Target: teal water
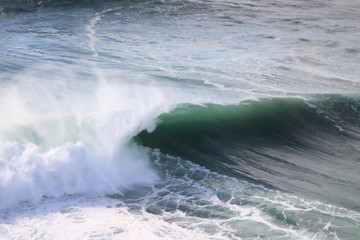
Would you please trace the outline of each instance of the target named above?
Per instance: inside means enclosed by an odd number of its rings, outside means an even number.
[[[185,159],[194,159],[193,161],[210,169],[225,174],[261,182],[286,191],[297,192],[315,197],[320,197],[358,211],[359,203],[357,199],[359,189],[357,185],[358,180],[358,160],[359,152],[353,147],[358,141],[358,124],[359,112],[356,110],[358,99],[329,95],[329,96],[308,102],[302,99],[268,99],[243,102],[239,105],[226,105],[188,106],[160,116],[158,127],[152,132],[144,131],[136,138],[140,144],[153,148],[158,148],[162,152],[175,156],[180,156]],[[324,113],[319,110],[320,106],[324,108],[333,107],[334,101],[339,107],[333,112]],[[342,122],[336,121],[340,113],[342,117]]]

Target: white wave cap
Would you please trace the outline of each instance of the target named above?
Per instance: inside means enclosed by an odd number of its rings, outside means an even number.
[[[44,196],[58,196],[69,194],[89,192],[98,194],[120,192],[122,188],[137,183],[150,183],[157,179],[156,173],[150,168],[146,152],[130,142],[131,138],[144,129],[153,129],[156,124],[155,118],[167,108],[161,91],[155,87],[115,82],[111,83],[99,74],[97,82],[93,84],[93,88],[84,92],[75,91],[68,86],[61,88],[61,92],[54,94],[60,87],[41,85],[45,82],[28,80],[12,87],[12,91],[0,99],[0,112],[4,113],[0,126],[0,209],[11,207],[23,201],[39,201]]]

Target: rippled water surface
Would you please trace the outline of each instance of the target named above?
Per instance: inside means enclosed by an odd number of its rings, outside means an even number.
[[[360,4],[356,1],[241,1],[212,0],[208,1],[72,0],[19,1],[0,0],[0,239],[351,239],[360,239],[360,123],[360,28]]]

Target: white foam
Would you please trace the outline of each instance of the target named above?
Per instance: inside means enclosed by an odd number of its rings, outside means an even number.
[[[57,196],[85,192],[107,193],[121,191],[121,188],[136,183],[151,182],[158,178],[155,173],[149,166],[147,155],[129,142],[132,137],[144,129],[154,129],[156,122],[156,117],[171,107],[165,104],[163,92],[155,87],[136,84],[130,84],[123,81],[112,83],[99,73],[94,74],[97,81],[88,83],[92,87],[88,89],[77,86],[76,78],[62,86],[50,84],[35,78],[36,73],[22,74],[27,78],[4,90],[5,94],[0,97],[0,110],[2,114],[0,126],[0,209],[11,207],[23,201],[39,201],[44,196]],[[70,76],[76,76],[66,73]]]
[[[174,224],[171,224],[150,214],[144,215],[134,215],[129,213],[125,207],[114,207],[118,202],[110,199],[88,198],[79,199],[63,198],[56,201],[52,199],[47,200],[38,205],[30,207],[24,206],[14,210],[20,212],[12,213],[7,217],[11,220],[0,223],[0,238],[4,237],[8,239],[67,239],[71,240],[84,239],[167,239],[209,239],[209,236],[200,231],[185,229]],[[13,218],[12,214],[18,215],[14,223]],[[81,206],[77,206],[79,201],[81,201]]]
[[[37,201],[41,200],[43,196],[53,196],[57,197],[66,194],[70,194],[90,192],[97,193],[111,193],[120,191],[121,187],[125,187],[133,183],[143,182],[153,182],[156,178],[155,173],[148,167],[146,155],[130,149],[125,149],[112,159],[107,159],[106,156],[97,155],[86,147],[83,143],[68,143],[60,147],[52,148],[46,152],[41,152],[39,147],[33,144],[27,144],[23,146],[18,144],[7,144],[0,149],[1,163],[1,167],[0,174],[1,178],[0,191],[0,207],[5,208],[12,207],[22,201]]]
[[[58,66],[46,65],[20,73],[12,78],[12,84],[0,88],[0,162],[0,209],[11,207],[23,201],[39,201],[44,196],[56,196],[93,191],[101,194],[121,191],[122,187],[137,183],[151,182],[158,178],[150,166],[147,155],[138,147],[131,143],[131,139],[144,129],[151,131],[156,127],[158,117],[161,113],[168,112],[179,104],[186,103],[200,104],[205,103],[221,103],[225,100],[214,97],[204,90],[202,95],[195,89],[173,89],[169,86],[159,87],[141,74],[128,73],[119,70],[115,72],[98,68],[92,64],[79,63],[83,70],[93,66],[93,70],[85,73],[67,66]]]

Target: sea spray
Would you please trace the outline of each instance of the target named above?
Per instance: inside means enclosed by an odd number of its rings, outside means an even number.
[[[120,193],[122,187],[137,183],[152,182],[158,177],[149,165],[148,157],[143,148],[134,144],[132,138],[144,130],[150,132],[154,130],[159,121],[157,117],[191,100],[192,104],[215,103],[221,104],[231,101],[225,97],[220,99],[209,89],[188,88],[177,92],[176,85],[159,86],[159,82],[140,73],[133,73],[103,69],[92,63],[81,62],[82,67],[90,71],[79,71],[68,65],[54,66],[47,64],[26,70],[11,77],[9,83],[0,87],[0,112],[4,115],[0,120],[0,142],[3,150],[0,159],[3,169],[0,176],[6,179],[2,184],[0,207],[7,208],[23,201],[38,201],[44,196],[57,196],[85,192],[108,193]]]
[[[33,89],[20,84],[11,86],[12,90],[0,99],[1,113],[6,113],[2,119],[0,129],[1,148],[0,153],[1,169],[0,208],[5,208],[13,206],[22,201],[38,201],[44,196],[60,196],[64,194],[71,194],[88,192],[99,193],[119,193],[121,188],[136,183],[151,182],[158,178],[149,165],[147,154],[131,143],[130,139],[144,129],[154,129],[156,122],[156,116],[166,109],[162,92],[154,87],[127,83],[123,84],[108,81],[97,72],[98,83],[93,84],[94,88],[82,93],[71,90],[71,85],[64,86],[61,92],[49,94],[45,91],[55,90],[44,86],[36,86],[37,82],[33,79]],[[73,105],[68,102],[69,98],[74,100]]]

